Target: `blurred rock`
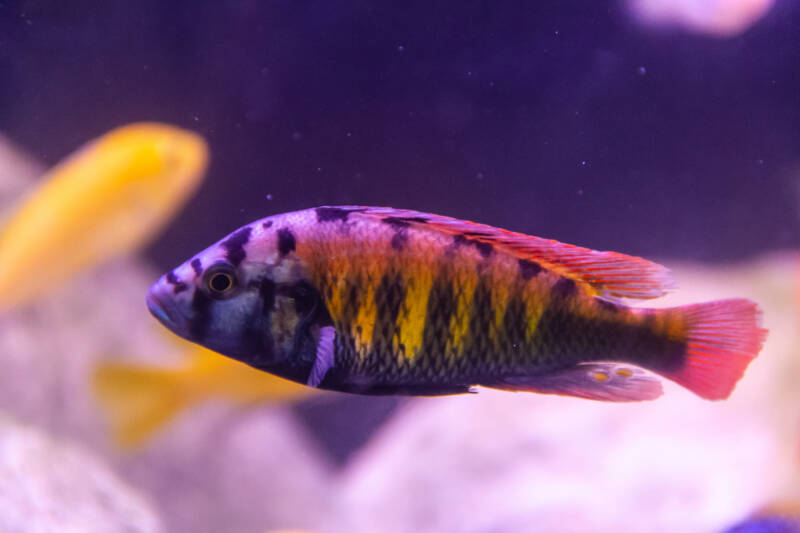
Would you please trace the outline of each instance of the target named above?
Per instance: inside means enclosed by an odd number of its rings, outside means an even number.
[[[5,412],[36,427],[42,439],[66,438],[85,444],[86,461],[107,461],[125,480],[150,497],[167,531],[217,532],[222,531],[261,531],[271,528],[316,526],[326,514],[331,469],[320,450],[295,422],[288,407],[266,407],[245,411],[222,404],[209,404],[183,415],[143,451],[123,456],[111,445],[101,409],[93,397],[90,381],[95,364],[103,358],[126,358],[168,365],[180,361],[168,333],[148,314],[143,297],[157,273],[137,258],[116,261],[91,272],[85,272],[32,305],[0,315],[0,413]],[[0,177],[30,183],[39,171],[23,157],[9,157],[0,150]],[[78,509],[92,505],[91,493],[70,490],[69,476],[82,483],[80,469],[56,472],[67,500]],[[30,524],[50,519],[48,508],[31,505],[19,507]],[[0,470],[0,495],[14,491],[18,483]],[[0,526],[10,511],[10,524],[18,524],[15,507],[6,509],[0,500]],[[14,190],[18,195],[26,186],[0,186],[0,190]],[[43,472],[57,464],[40,457]],[[19,198],[0,197],[7,209]]]
[[[163,531],[159,521],[149,503],[136,491],[111,472],[107,465],[79,446],[54,439],[32,428],[20,425],[0,415],[0,522],[0,531],[7,533],[32,533],[45,532],[146,533]]]

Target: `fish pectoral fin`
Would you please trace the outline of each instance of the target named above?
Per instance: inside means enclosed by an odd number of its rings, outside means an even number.
[[[488,244],[529,263],[530,268],[543,267],[580,283],[586,284],[596,295],[610,299],[622,298],[649,299],[662,296],[675,286],[668,269],[661,265],[639,257],[608,251],[598,251],[557,241],[514,232],[486,225],[439,215],[389,208],[349,206],[345,209],[357,211],[359,216],[374,217],[456,236],[467,242]]]
[[[315,358],[315,360],[308,379],[307,385],[314,387],[318,387],[323,380],[329,369],[332,368],[335,362],[335,339],[336,335],[335,328],[331,326],[327,326],[320,329]]]
[[[662,393],[661,381],[637,367],[614,363],[599,362],[581,364],[550,375],[510,377],[498,384],[485,385],[492,388],[515,391],[525,391],[548,394],[556,394],[610,402],[631,402],[657,399]]]

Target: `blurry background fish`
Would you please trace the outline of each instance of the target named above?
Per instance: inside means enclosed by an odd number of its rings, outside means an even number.
[[[628,0],[631,13],[644,24],[655,26],[678,27],[693,32],[714,35],[721,37],[732,37],[746,30],[766,14],[776,0]]]
[[[158,235],[200,185],[207,167],[208,149],[206,142],[197,134],[165,124],[139,123],[120,127],[89,143],[47,173],[0,228],[0,311],[22,306],[80,273],[100,266],[117,257],[136,252]],[[263,374],[206,350],[175,339],[175,352],[186,359],[181,367],[170,367],[138,364],[133,361],[100,363],[93,376],[98,398],[108,410],[109,420],[116,442],[125,448],[139,445],[180,411],[210,397],[220,397],[238,404],[251,404],[260,401],[285,401],[310,394],[310,390],[284,380]]]
[[[92,375],[95,393],[106,410],[115,441],[123,448],[132,448],[143,444],[182,410],[190,408],[210,399],[218,398],[238,406],[249,406],[261,403],[285,402],[306,397],[319,392],[314,389],[265,373],[201,347],[179,339],[174,339],[176,350],[184,359],[183,365],[171,367],[127,361],[102,361]]]
[[[38,185],[7,220],[0,220],[0,312],[21,305],[63,282],[83,269],[89,269],[119,256],[136,251],[157,235],[198,187],[207,167],[208,151],[205,141],[197,134],[164,124],[142,123],[121,127],[89,143],[43,176]]]

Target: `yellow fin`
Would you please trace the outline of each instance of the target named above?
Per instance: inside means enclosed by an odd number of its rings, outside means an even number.
[[[179,386],[182,369],[173,369],[122,362],[103,362],[96,368],[92,377],[94,394],[106,411],[115,442],[125,450],[143,445],[156,432],[168,423],[179,412],[189,404],[189,396],[184,388]]]

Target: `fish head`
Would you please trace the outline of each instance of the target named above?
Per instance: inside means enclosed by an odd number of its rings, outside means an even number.
[[[309,281],[302,264],[293,249],[287,252],[285,242],[275,229],[260,221],[240,229],[166,274],[151,286],[146,298],[149,310],[160,322],[174,333],[188,340],[255,367],[267,370],[297,357],[313,353],[320,327],[324,325],[327,315],[321,296]]]

